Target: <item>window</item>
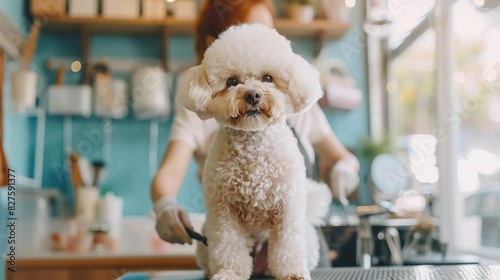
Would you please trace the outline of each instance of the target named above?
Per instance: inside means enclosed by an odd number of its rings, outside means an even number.
[[[454,129],[456,162],[447,163],[456,167],[457,185],[450,188],[456,193],[452,195],[447,194],[441,197],[457,199],[446,211],[455,212],[454,238],[455,248],[461,251],[500,259],[500,14],[499,1],[483,0],[456,0],[453,5],[452,14],[452,25],[453,33],[451,37],[452,54],[451,93],[453,95],[455,115],[450,116],[450,125]],[[398,34],[392,34],[388,41],[391,50],[397,53],[393,58],[388,67],[387,93],[391,95],[389,107],[393,121],[392,128],[393,139],[407,154],[415,179],[420,186],[431,186],[437,195],[442,180],[438,180],[449,170],[437,170],[436,163],[438,156],[435,148],[438,141],[434,134],[437,124],[438,101],[437,95],[437,37],[431,21],[425,30],[419,20],[428,8],[434,5],[435,1],[422,1],[420,8],[404,9],[393,17],[393,26],[408,24],[409,19],[413,18],[421,32],[412,31],[416,36],[411,40],[400,34],[408,34],[403,31]],[[418,163],[412,162],[412,141],[418,137],[425,139],[433,148],[427,150],[426,159]],[[398,47],[406,41],[410,43],[398,54]],[[403,5],[418,1],[393,1]]]
[[[458,184],[461,203],[465,211],[460,211],[461,217],[457,225],[459,231],[464,233],[457,236],[458,248],[471,252],[482,251],[497,254],[500,258],[500,79],[497,75],[500,71],[500,8],[484,8],[490,1],[470,1],[460,0],[455,3],[453,9],[453,24],[454,68],[452,81],[454,85],[460,122],[457,141],[457,161]]]
[[[436,127],[435,86],[434,79],[436,66],[435,63],[436,37],[433,29],[429,29],[412,44],[411,46],[395,59],[391,65],[391,74],[387,89],[389,93],[394,95],[392,99],[394,103],[391,109],[395,120],[397,120],[394,125],[395,135],[428,134]]]

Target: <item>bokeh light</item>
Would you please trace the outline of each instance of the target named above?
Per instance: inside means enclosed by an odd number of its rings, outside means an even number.
[[[355,6],[356,2],[355,0],[345,0],[345,4],[346,6],[351,8]]]
[[[77,72],[79,72],[81,70],[82,66],[80,62],[78,61],[74,61],[71,65],[71,70],[76,73]]]
[[[474,167],[480,174],[489,176],[495,174],[499,171],[500,167],[500,159],[494,154],[490,152],[483,149],[474,148],[469,151],[467,157],[470,162]]]
[[[469,193],[477,191],[479,189],[480,185],[478,173],[473,164],[469,160],[465,159],[460,159],[457,164],[458,184],[462,192]]]
[[[453,80],[456,82],[454,83],[461,84],[465,83],[466,79],[466,77],[464,73],[460,72],[456,72],[453,76]]]

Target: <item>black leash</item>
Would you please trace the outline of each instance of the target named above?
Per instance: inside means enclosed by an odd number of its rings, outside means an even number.
[[[311,179],[315,179],[315,171],[314,164],[312,164],[310,160],[306,150],[297,134],[295,128],[290,125],[288,121],[287,122],[287,123],[291,130],[294,136],[297,140],[298,147],[300,151],[303,156],[306,169],[306,174],[307,178]]]

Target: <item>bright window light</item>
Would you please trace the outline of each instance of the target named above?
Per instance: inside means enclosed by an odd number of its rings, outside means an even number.
[[[356,2],[355,0],[345,0],[345,4],[346,6],[351,8],[355,6]]]
[[[455,3],[454,8],[453,24],[453,28],[454,32],[459,39],[469,40],[481,38],[484,35],[478,30],[484,30],[487,25],[484,17],[473,9],[471,9],[470,4],[465,1],[462,1]]]
[[[476,191],[479,189],[480,185],[478,173],[471,162],[466,159],[459,159],[457,166],[458,183],[460,188],[462,192],[467,193],[471,193]]]
[[[434,5],[435,0],[388,0],[387,8],[393,22],[391,25],[391,32],[398,35],[405,34],[415,27],[416,24],[422,20],[423,16],[429,12]]]
[[[465,83],[466,79],[466,77],[464,73],[460,72],[456,72],[453,76],[453,80],[456,82],[454,83],[461,84]]]
[[[488,176],[496,174],[500,168],[500,159],[494,154],[488,151],[481,149],[474,148],[469,151],[468,155],[468,159],[473,166],[480,174]]]
[[[496,70],[492,67],[487,67],[483,70],[482,75],[483,79],[489,82],[492,82],[496,80],[497,74]]]
[[[485,3],[485,1],[483,0],[474,0],[474,4],[479,7],[483,7]]]
[[[435,137],[429,134],[416,134],[411,137],[410,144],[411,149],[414,151],[422,153],[427,157],[432,156],[434,155],[436,150],[437,140]]]
[[[398,88],[396,83],[393,81],[389,81],[386,86],[386,90],[390,93],[394,93],[396,92]]]
[[[496,95],[491,96],[488,110],[489,119],[494,122],[499,122],[500,124],[500,115],[498,112],[498,108],[500,108],[500,95],[496,94]]]
[[[500,48],[500,28],[498,28],[498,24],[493,23],[492,26],[487,29],[483,38],[484,45],[484,53],[481,57],[481,62],[483,65],[490,66],[498,65],[500,62],[500,54],[498,51]]]
[[[416,180],[422,183],[427,183],[431,184],[436,183],[439,179],[439,171],[437,167],[435,166],[425,166],[421,168],[417,168],[413,170]]]

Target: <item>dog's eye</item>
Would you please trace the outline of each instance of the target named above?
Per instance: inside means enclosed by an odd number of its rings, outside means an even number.
[[[273,80],[272,76],[268,75],[264,75],[262,78],[262,82],[267,82],[269,83],[273,81]]]
[[[235,86],[238,85],[238,82],[236,78],[230,78],[226,81],[226,85],[229,87]]]

